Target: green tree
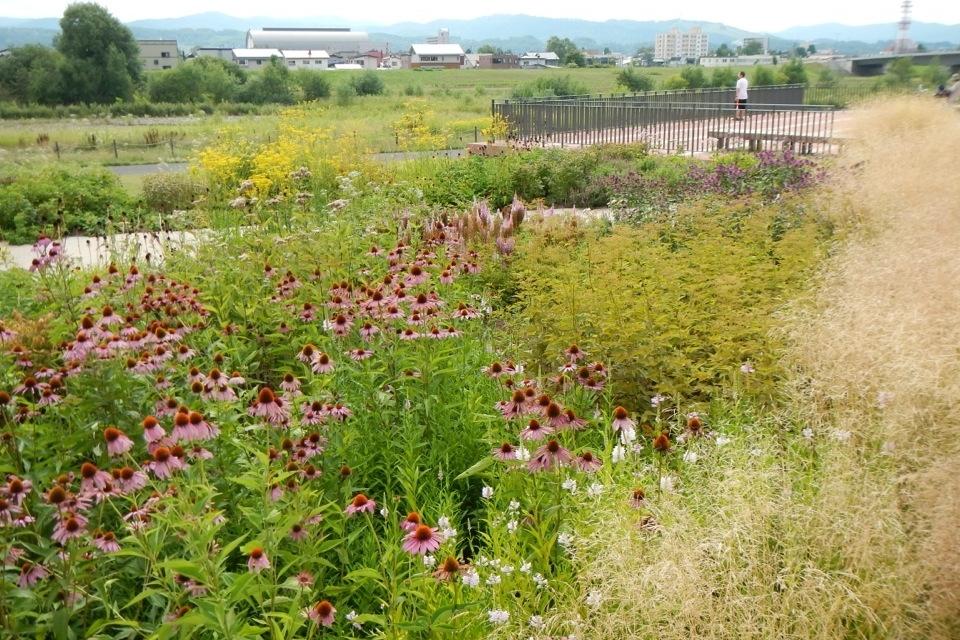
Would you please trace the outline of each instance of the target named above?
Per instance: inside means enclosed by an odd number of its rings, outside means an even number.
[[[292,89],[291,74],[284,62],[277,56],[273,56],[268,63],[249,80],[240,91],[239,96],[242,101],[258,104],[268,104],[272,103],[285,104],[293,104],[296,100]]]
[[[720,57],[732,57],[734,54],[733,50],[730,48],[728,44],[724,43],[717,48],[715,52],[715,56]]]
[[[886,73],[890,83],[896,85],[905,85],[909,83],[915,75],[915,71],[912,57],[903,57],[895,60],[889,64]]]
[[[681,75],[675,75],[668,78],[664,81],[664,89],[671,90],[679,90],[688,89],[689,85],[686,79]]]
[[[63,57],[57,52],[44,46],[34,44],[11,48],[8,55],[0,57],[0,99],[24,104],[31,103],[50,105],[57,104],[59,100],[60,85],[59,68]]]
[[[325,72],[304,68],[300,68],[294,74],[294,82],[300,88],[304,100],[314,100],[331,97],[331,83],[328,76]]]
[[[778,80],[783,84],[808,84],[808,77],[802,58],[793,58],[789,63],[779,66],[778,75]]]
[[[499,55],[503,54],[502,48],[496,47],[488,44],[484,44],[477,48],[477,54],[488,54]]]
[[[718,88],[727,87],[734,87],[737,80],[737,74],[729,67],[717,67],[713,69],[709,82],[709,86]]]
[[[808,45],[807,50],[807,54],[809,55],[813,55],[817,53],[817,48],[815,44],[812,43]]]
[[[682,69],[680,75],[686,82],[689,89],[698,89],[708,86],[706,75],[702,67],[694,65],[695,66],[687,66]]]
[[[741,50],[742,55],[759,55],[763,53],[763,46],[761,42],[757,40],[753,40],[744,46],[743,46]]]
[[[799,46],[794,49],[794,55],[798,58],[803,58],[807,56],[807,48]]]
[[[381,95],[385,93],[386,89],[382,76],[377,71],[364,71],[362,73],[351,75],[349,83],[353,88],[356,96],[368,96]]]
[[[231,102],[236,100],[242,85],[246,84],[247,74],[237,63],[214,57],[198,57],[187,63],[195,65],[201,69],[203,78],[202,89],[204,99],[209,100],[215,103]]]
[[[203,88],[204,75],[202,68],[195,64],[185,63],[173,69],[152,73],[147,84],[147,94],[151,102],[179,102],[194,103],[202,101],[204,97]]]
[[[653,89],[654,83],[651,77],[644,73],[638,71],[633,68],[628,67],[619,71],[616,75],[616,79],[617,85],[621,86],[632,92],[636,92],[649,91]]]
[[[750,80],[750,84],[757,87],[775,85],[775,77],[772,69],[765,66],[758,66],[753,71],[752,79]]]
[[[113,103],[118,99],[129,100],[133,98],[134,89],[140,85],[143,75],[139,47],[130,30],[101,6],[93,3],[76,3],[68,6],[60,22],[61,33],[54,40],[55,48],[62,54],[64,59],[61,70],[65,77],[63,101],[71,103],[80,102],[102,104]]]
[[[585,59],[576,44],[568,38],[561,39],[557,36],[552,36],[547,40],[546,50],[557,54],[561,64],[566,65],[585,66]]]

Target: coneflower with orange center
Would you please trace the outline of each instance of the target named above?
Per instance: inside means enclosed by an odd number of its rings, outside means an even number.
[[[407,515],[405,519],[401,521],[400,528],[405,531],[414,531],[421,523],[421,519],[419,513],[415,511],[410,511]]]
[[[108,454],[112,457],[120,456],[130,450],[133,446],[134,442],[120,430],[114,427],[108,427],[103,431],[103,436],[107,444],[107,448]]]
[[[259,547],[255,547],[250,550],[248,561],[248,571],[255,573],[259,573],[264,569],[269,569],[271,565],[263,549]]]
[[[470,565],[459,562],[454,556],[448,556],[436,571],[432,574],[438,581],[453,580],[464,571],[469,569]]]
[[[660,454],[668,454],[671,450],[671,443],[666,433],[660,433],[654,440],[653,447],[656,452]]]
[[[353,498],[350,504],[346,507],[345,512],[348,516],[352,516],[358,513],[374,513],[376,507],[376,503],[368,498],[364,494],[360,493]]]
[[[305,611],[304,614],[307,618],[318,624],[329,627],[333,625],[334,621],[334,615],[337,611],[329,601],[323,600],[318,603],[313,607]]]
[[[443,536],[438,533],[437,529],[428,526],[423,524],[420,524],[404,537],[404,543],[401,548],[412,555],[425,555],[439,549],[440,544],[444,542]]]

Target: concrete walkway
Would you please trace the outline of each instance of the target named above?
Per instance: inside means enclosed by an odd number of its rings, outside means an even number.
[[[184,231],[182,232],[117,234],[107,237],[70,236],[62,240],[63,251],[67,258],[82,267],[105,266],[114,261],[118,266],[128,264],[132,259],[143,265],[149,255],[154,264],[162,260],[169,252],[187,249],[195,245],[198,239],[198,233]],[[37,255],[30,245],[11,245],[0,241],[0,271],[15,267],[29,269]]]

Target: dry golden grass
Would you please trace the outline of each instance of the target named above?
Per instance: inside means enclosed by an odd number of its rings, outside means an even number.
[[[809,297],[784,314],[784,329],[792,345],[788,360],[795,377],[787,383],[789,400],[779,417],[752,418],[734,413],[727,425],[717,416],[712,429],[734,436],[730,445],[703,447],[699,461],[682,472],[679,493],[649,500],[661,527],[657,534],[640,530],[639,512],[626,506],[626,499],[600,502],[590,521],[577,524],[582,537],[573,557],[584,568],[577,608],[559,608],[551,619],[551,631],[567,631],[580,614],[579,638],[960,638],[960,310],[960,116],[930,102],[906,99],[863,109],[855,123],[855,140],[834,171],[839,177],[821,205],[849,233]],[[583,604],[591,591],[603,598],[598,608]]]

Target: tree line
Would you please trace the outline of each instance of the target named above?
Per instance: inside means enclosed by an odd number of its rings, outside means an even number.
[[[109,105],[118,102],[129,102],[140,96],[154,103],[214,103],[293,104],[299,101],[330,97],[333,89],[329,75],[305,69],[291,70],[278,58],[273,58],[259,71],[247,72],[234,62],[212,57],[198,57],[186,61],[169,70],[145,73],[142,66],[139,46],[131,31],[104,8],[94,3],[74,3],[66,9],[60,23],[61,32],[55,39],[52,48],[36,45],[14,47],[0,59],[0,101],[48,106],[87,104]],[[373,72],[350,75],[336,90],[339,99],[348,100],[354,96],[382,94],[386,89],[382,79]]]

